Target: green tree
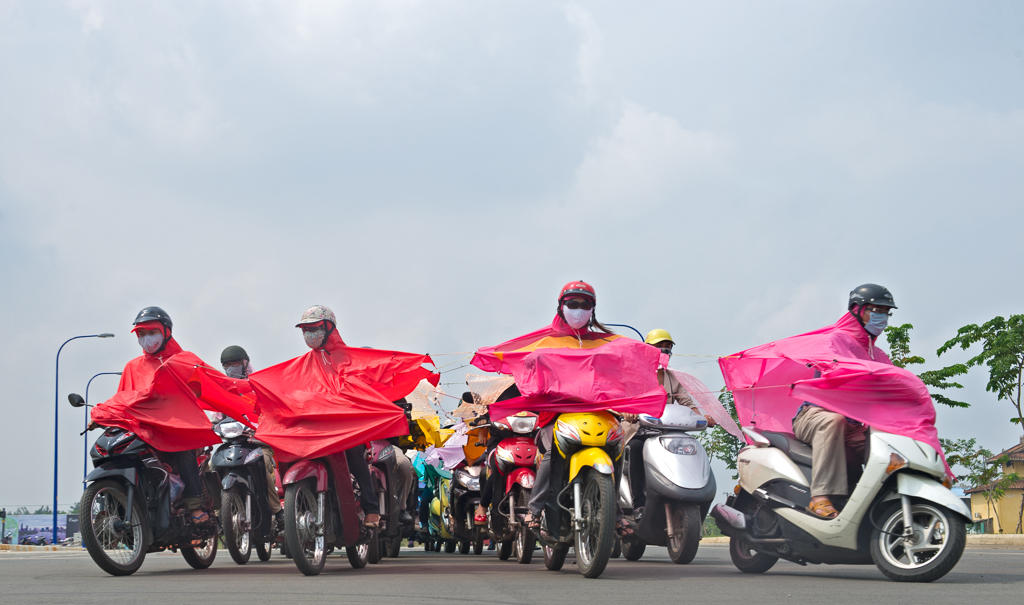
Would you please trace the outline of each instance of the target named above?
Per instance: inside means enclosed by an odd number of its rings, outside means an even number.
[[[47,505],[42,505],[31,514],[39,515],[46,514],[52,514],[52,509]]]
[[[890,350],[889,356],[894,365],[905,369],[910,365],[917,365],[925,363],[925,359],[921,356],[913,355],[910,349],[910,331],[914,327],[909,322],[898,326],[890,326],[885,329],[885,334]],[[967,368],[960,363],[943,369],[923,372],[917,375],[925,384],[933,389],[943,390],[953,388],[964,388],[961,384],[950,379],[955,376],[966,372]],[[955,400],[941,393],[929,391],[933,401],[952,407],[969,407],[970,403]]]
[[[700,435],[700,441],[711,457],[722,461],[731,470],[736,471],[738,451],[746,444],[742,441],[719,426],[704,430]],[[738,420],[732,393],[724,387],[718,397],[726,410],[734,420]],[[731,478],[736,479],[738,474],[734,472]]]
[[[13,511],[12,515],[26,515],[31,514],[28,508],[24,506],[19,506],[18,508]]]
[[[996,459],[991,451],[977,446],[975,438],[950,440],[939,439],[946,454],[947,463],[957,472],[956,485],[968,490],[977,490],[981,492],[990,510],[994,510],[1000,529],[1004,527],[994,504],[1004,497],[1009,486],[1021,478],[1015,473],[1003,473],[1003,467],[1008,459],[1005,455]],[[1021,519],[1018,518],[1016,532],[1021,532]]]
[[[982,351],[962,364],[957,364],[944,369],[949,371],[949,376],[964,374],[972,367],[984,365],[988,368],[989,380],[985,390],[996,394],[997,400],[1008,400],[1014,408],[1017,415],[1009,420],[1019,425],[1024,431],[1024,414],[1021,397],[1024,384],[1024,315],[1018,314],[1005,319],[999,315],[982,325],[970,324],[960,328],[956,336],[942,345],[937,352],[939,356],[957,346],[966,350],[980,343],[982,347]]]

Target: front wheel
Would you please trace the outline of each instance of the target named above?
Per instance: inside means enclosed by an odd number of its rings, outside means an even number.
[[[272,544],[268,541],[257,541],[255,545],[255,550],[260,561],[265,562],[270,560],[272,553]]]
[[[962,555],[966,540],[966,528],[962,519],[947,509],[929,502],[916,501],[911,504],[912,533],[905,539],[903,512],[899,501],[885,507],[881,515],[882,522],[872,529],[870,548],[872,559],[878,568],[889,578],[897,581],[930,582],[942,577],[954,567]]]
[[[180,552],[187,563],[194,569],[206,569],[212,564],[216,557],[218,546],[218,536],[213,536],[205,539],[201,544],[196,546],[190,545],[184,545],[180,547]]]
[[[575,550],[578,570],[587,578],[596,578],[603,572],[610,558],[615,538],[615,529],[616,502],[614,498],[613,478],[590,469],[582,479],[580,510],[583,518],[583,528],[576,533]]]
[[[700,518],[699,506],[695,504],[684,504],[678,503],[672,506],[671,515],[671,525],[676,532],[668,537],[667,546],[670,559],[677,564],[686,564],[691,562],[694,558],[698,549],[701,538],[702,525]]]
[[[531,530],[524,524],[520,524],[515,539],[516,560],[521,564],[529,564],[532,559],[536,539]]]
[[[247,528],[247,523],[245,507],[245,495],[239,488],[232,488],[221,493],[221,524],[223,531],[225,544],[232,559],[239,565],[244,565],[249,561],[251,554],[250,532]]]
[[[306,481],[288,485],[285,491],[285,534],[287,550],[299,570],[305,575],[318,575],[323,569],[326,558],[324,527],[318,527],[316,520],[318,507],[316,494],[312,488],[312,481]],[[326,510],[323,516],[327,516]]]
[[[83,495],[80,504],[82,541],[95,563],[107,573],[117,576],[129,575],[137,571],[144,561],[147,550],[146,538],[147,534],[146,522],[137,498],[133,500],[130,526],[123,521],[127,516],[127,493],[123,484],[113,480],[102,480],[91,484]]]
[[[504,540],[499,543],[498,548],[498,558],[501,560],[505,560],[509,559],[512,553],[515,542],[511,540]]]
[[[393,558],[399,557],[401,548],[402,536],[399,535],[387,540],[386,545],[386,556]]]
[[[730,557],[734,565],[743,573],[759,574],[765,572],[773,566],[777,561],[779,557],[758,552],[750,544],[745,538],[735,536],[730,538],[729,547]]]
[[[621,540],[623,557],[627,560],[632,561],[639,560],[644,554],[646,547],[646,543],[638,537],[621,538]]]
[[[356,545],[345,547],[347,557],[351,566],[356,569],[360,569],[366,566],[369,560],[369,555],[370,547],[368,543],[360,543]]]
[[[379,534],[379,529],[373,528],[367,545],[368,549],[367,554],[368,563],[375,564],[379,563],[383,556],[384,549],[382,543],[382,539]]]

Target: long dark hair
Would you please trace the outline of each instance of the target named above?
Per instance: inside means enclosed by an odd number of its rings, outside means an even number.
[[[600,323],[596,318],[596,302],[590,321],[587,326],[590,331],[597,332],[601,332],[607,334],[615,334],[612,330]],[[562,311],[562,301],[559,301],[556,311],[558,316],[564,321],[566,321]]]

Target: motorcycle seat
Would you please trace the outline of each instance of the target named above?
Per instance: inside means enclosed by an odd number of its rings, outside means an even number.
[[[794,435],[782,432],[762,431],[761,434],[765,436],[773,446],[783,451],[796,463],[808,466],[812,466],[812,449],[810,445],[800,440],[796,439]]]

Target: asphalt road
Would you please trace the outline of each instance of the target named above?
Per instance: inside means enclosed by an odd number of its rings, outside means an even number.
[[[420,549],[403,549],[401,557],[354,571],[343,556],[330,556],[323,575],[304,578],[290,561],[275,554],[270,562],[236,566],[223,549],[209,570],[191,570],[180,556],[169,553],[150,554],[141,570],[131,577],[113,578],[101,571],[84,552],[0,552],[0,603],[98,603],[195,604],[316,602],[427,605],[437,603],[569,603],[574,605],[708,602],[752,604],[783,603],[873,604],[926,603],[930,605],[974,603],[1021,603],[1024,597],[1024,550],[969,548],[953,572],[933,584],[904,584],[888,581],[872,566],[800,566],[782,561],[761,577],[741,574],[731,564],[725,544],[703,544],[693,564],[681,566],[670,563],[663,548],[649,548],[642,561],[613,560],[599,580],[587,580],[577,574],[571,554],[562,572],[545,571],[539,551],[530,565],[499,561],[491,550],[480,556],[425,552]]]

